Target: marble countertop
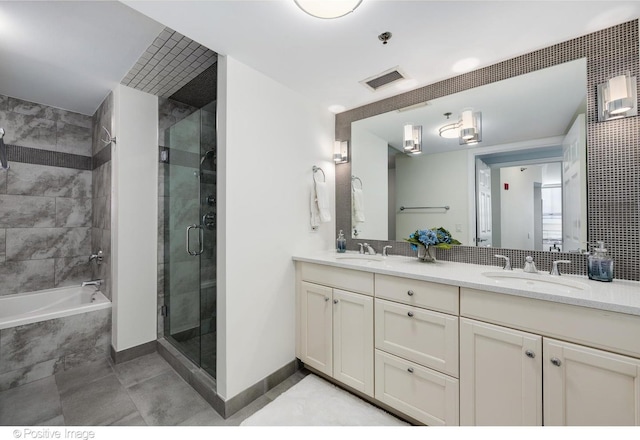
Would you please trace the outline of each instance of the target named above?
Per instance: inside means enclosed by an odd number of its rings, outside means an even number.
[[[314,253],[295,255],[292,260],[342,268],[360,270],[373,273],[396,276],[489,291],[499,293],[580,306],[640,316],[640,282],[615,279],[611,282],[601,282],[590,280],[587,276],[567,275],[553,277],[545,271],[534,274],[526,274],[520,269],[504,271],[499,267],[443,261],[432,263],[419,262],[415,257],[393,256],[385,257],[379,261],[371,260],[360,260],[356,251],[339,254],[334,251],[323,251]],[[505,272],[506,276],[515,278],[502,278]],[[357,259],[349,259],[350,255]]]

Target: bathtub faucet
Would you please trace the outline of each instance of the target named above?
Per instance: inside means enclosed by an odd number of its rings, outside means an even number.
[[[97,292],[99,289],[103,282],[104,281],[100,279],[96,279],[96,280],[87,281],[83,282],[82,283],[81,287],[90,286],[95,286]]]

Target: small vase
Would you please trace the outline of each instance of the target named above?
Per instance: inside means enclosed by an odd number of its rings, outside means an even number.
[[[436,262],[436,252],[435,247],[430,246],[426,247],[422,246],[418,246],[418,253],[417,257],[419,261],[426,262]]]

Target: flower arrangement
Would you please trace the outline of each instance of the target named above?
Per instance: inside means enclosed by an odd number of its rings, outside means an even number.
[[[429,229],[417,230],[408,237],[410,238],[404,240],[410,243],[412,250],[418,250],[418,246],[423,246],[428,249],[431,246],[443,249],[450,249],[454,245],[461,245],[461,242],[453,238],[447,229],[440,227],[438,228],[433,228]]]

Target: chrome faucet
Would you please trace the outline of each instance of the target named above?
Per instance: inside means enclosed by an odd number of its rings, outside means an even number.
[[[525,259],[525,264],[523,270],[524,272],[529,273],[536,273],[538,272],[532,256],[527,256]]]
[[[365,252],[363,253],[371,255],[376,255],[376,251],[372,248],[372,246],[367,243],[364,243]]]
[[[390,249],[393,247],[390,245],[388,245],[383,247],[382,254],[383,257],[387,257],[388,255],[388,249]]]
[[[98,291],[103,282],[103,280],[99,279],[95,279],[97,280],[94,280],[82,282],[81,287],[90,286],[94,286]]]
[[[508,256],[500,255],[495,255],[496,258],[504,259],[505,261],[505,263],[503,267],[503,270],[512,270],[512,265],[511,267],[510,259]]]
[[[89,262],[96,260],[97,264],[101,264],[103,260],[104,256],[103,255],[103,251],[101,250],[99,250],[97,254],[92,254],[89,258]]]
[[[365,252],[364,253],[364,248],[362,243],[357,243],[359,246],[359,254],[364,254]]]
[[[561,274],[558,268],[558,264],[562,263],[563,264],[569,264],[573,262],[569,260],[556,260],[558,261],[553,261],[552,270],[550,271],[550,275],[556,276],[560,276]]]

